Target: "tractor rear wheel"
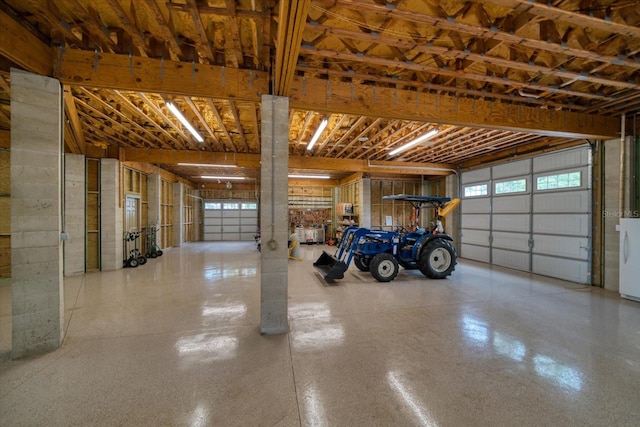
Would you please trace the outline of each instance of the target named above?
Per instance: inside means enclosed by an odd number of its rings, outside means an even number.
[[[354,262],[357,268],[361,271],[366,272],[370,271],[370,258],[363,256],[359,255],[355,255],[357,256],[354,256]]]
[[[399,270],[399,266],[394,256],[388,253],[381,253],[372,257],[369,264],[371,274],[378,282],[390,282],[395,278]]]
[[[420,255],[418,262],[418,266],[421,272],[427,277],[433,279],[443,279],[450,275],[455,268],[457,256],[455,249],[448,241],[441,239],[436,239],[431,241],[425,246]]]

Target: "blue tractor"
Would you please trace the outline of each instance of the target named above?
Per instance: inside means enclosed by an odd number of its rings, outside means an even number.
[[[343,278],[352,260],[360,271],[369,271],[376,280],[382,282],[390,282],[397,276],[400,265],[406,269],[419,269],[427,278],[440,279],[448,277],[454,270],[457,260],[457,253],[452,244],[452,238],[443,232],[440,218],[444,216],[458,204],[460,200],[443,197],[420,196],[403,194],[383,197],[387,200],[405,201],[411,203],[415,210],[416,223],[422,207],[433,207],[436,211],[436,220],[434,226],[429,229],[420,228],[410,231],[401,228],[395,231],[379,230],[355,227],[348,227],[344,233],[336,254],[332,255],[325,251],[313,265],[327,271],[324,279],[328,282]]]

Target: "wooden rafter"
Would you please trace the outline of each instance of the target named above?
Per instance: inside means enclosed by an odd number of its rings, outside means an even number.
[[[118,1],[119,0],[104,0],[108,3],[112,10],[118,17],[122,25],[125,32],[131,37],[133,45],[137,48],[141,56],[148,56],[147,51],[147,45],[142,35],[136,26],[133,18],[126,12]]]
[[[357,135],[347,144],[343,148],[343,149],[336,154],[336,157],[340,157],[350,148],[355,144],[359,142],[360,138],[368,134],[372,130],[376,128],[384,119],[377,118],[370,124],[361,132]]]
[[[223,121],[217,108],[214,103],[211,99],[207,98],[205,101],[210,109],[214,115],[218,123],[220,128],[224,134],[228,143],[231,152],[239,152],[235,144],[233,139],[229,133]]]
[[[117,123],[125,123],[133,129],[138,131],[140,133],[132,132],[135,134],[150,147],[154,146],[153,141],[162,146],[162,148],[174,148],[158,135],[153,133],[146,128],[137,123],[137,121],[132,117],[128,116],[112,106],[110,102],[105,101],[95,94],[84,88],[79,88],[80,92],[102,107],[107,112],[120,118],[120,122],[108,115],[104,115]],[[120,93],[114,91],[114,97],[122,102],[124,108],[129,110],[132,113],[142,114],[139,109]],[[143,134],[147,136],[146,139]]]
[[[91,37],[95,44],[99,46],[104,51],[112,53],[116,51],[116,44],[109,36],[109,32],[99,20],[97,12],[91,7],[87,9],[77,0],[69,0],[68,5],[75,21],[82,22],[86,29],[86,33]]]
[[[298,135],[297,142],[293,145],[292,150],[292,154],[299,155],[305,152],[305,148],[309,141],[305,141],[304,138],[307,132],[311,120],[314,116],[314,111],[308,111],[305,116],[305,119],[301,127]]]
[[[371,3],[363,0],[340,0],[340,7],[360,11],[365,11],[385,17],[389,16],[411,22],[437,27],[443,30],[458,32],[484,39],[489,39],[510,44],[548,52],[566,57],[576,57],[589,60],[614,64],[619,64],[640,70],[640,63],[610,55],[602,55],[595,52],[558,44],[550,43],[546,41],[529,38],[498,29],[485,28],[426,14],[417,14],[411,11],[398,8],[390,9],[382,4]],[[314,0],[314,7],[325,10],[319,6],[329,7],[333,5],[334,0]]]
[[[172,60],[179,61],[183,56],[182,50],[174,34],[170,31],[169,26],[164,17],[163,14],[155,0],[144,0],[144,2],[150,12],[158,25],[162,37],[168,45],[170,55]]]
[[[208,34],[204,26],[198,9],[196,0],[187,0],[186,4],[187,10],[191,17],[197,37],[196,42],[196,48],[201,57],[207,62],[212,63],[214,62],[214,56],[207,34]]]
[[[235,104],[232,100],[228,100],[229,107],[235,122],[238,132],[239,137],[244,147],[245,152],[250,152],[249,148],[244,131],[242,127],[242,123],[239,116],[238,110]]]
[[[244,66],[244,57],[240,41],[240,36],[239,23],[238,21],[236,0],[225,0],[227,8],[230,14],[229,18],[225,23],[226,34],[225,41],[225,56],[227,59],[227,63],[231,63],[235,67]]]
[[[207,133],[215,143],[218,146],[224,151],[224,147],[218,139],[213,131],[200,111],[191,98],[185,96],[183,99],[185,103],[189,106],[194,114],[198,119],[200,123]],[[210,149],[214,148],[210,145],[206,139],[205,140]]]
[[[359,127],[367,120],[366,116],[360,116],[356,121],[340,138],[338,141],[337,141],[329,148],[325,154],[328,158],[330,154],[337,149],[340,145],[345,143],[345,142],[349,137],[352,133],[359,129]]]
[[[358,159],[365,157],[368,153],[377,149],[379,141],[383,139],[383,135],[385,135],[392,130],[399,124],[400,120],[391,120],[381,129],[367,141],[372,145],[359,153],[355,150],[351,153],[346,154],[348,159],[354,156],[353,158]]]
[[[78,154],[85,154],[85,144],[84,133],[82,129],[82,126],[79,120],[73,95],[69,86],[64,88],[63,95],[66,117],[69,121],[71,130],[73,135],[74,146],[70,147],[73,153]]]
[[[157,105],[144,93],[139,92],[136,94],[154,113],[155,115],[161,119],[163,123],[167,123],[176,133],[182,137],[182,142],[176,138],[176,140],[180,141],[180,145],[184,148],[189,146],[191,141],[191,136],[184,132],[182,128],[174,122],[174,120],[164,113],[161,108]]]
[[[344,122],[348,120],[349,116],[345,114],[342,114],[330,131],[328,135],[324,138],[319,140],[313,152],[317,154],[322,152],[326,145],[331,141],[333,141],[335,135],[340,129]],[[327,120],[331,119],[328,115]]]

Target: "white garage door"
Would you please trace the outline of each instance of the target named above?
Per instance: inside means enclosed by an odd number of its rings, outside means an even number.
[[[230,241],[253,240],[258,227],[258,205],[256,201],[248,200],[233,201],[227,200],[207,200],[204,204],[204,240],[209,241]]]
[[[588,147],[584,147],[462,173],[462,230],[461,253],[463,257],[521,270],[582,283],[590,283],[591,244],[590,151]]]

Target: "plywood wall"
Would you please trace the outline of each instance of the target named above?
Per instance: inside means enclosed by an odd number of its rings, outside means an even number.
[[[395,180],[371,178],[371,224],[372,228],[378,228],[390,230],[400,226],[406,227],[411,223],[414,212],[412,207],[409,203],[392,201],[382,199],[385,196],[401,194],[422,195],[422,184],[420,180]],[[388,226],[386,220],[389,215],[393,225]],[[423,217],[420,226],[425,226],[422,222],[426,220]]]

